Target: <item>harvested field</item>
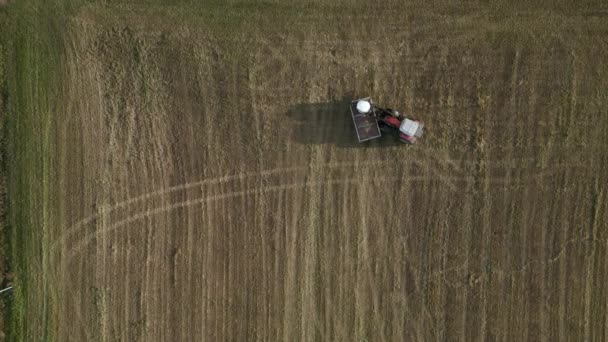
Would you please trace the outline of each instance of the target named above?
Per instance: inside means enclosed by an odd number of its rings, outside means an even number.
[[[608,22],[591,12],[533,9],[501,13],[479,8],[444,13],[429,6],[348,7],[344,5],[212,5],[208,8],[106,4],[83,6],[66,17],[60,45],[58,98],[46,129],[39,132],[49,140],[49,184],[36,188],[48,204],[30,207],[44,224],[31,248],[24,292],[23,318],[28,323],[16,326],[26,341],[47,335],[61,341],[116,340],[165,341],[198,340],[372,341],[449,340],[608,340],[608,209],[606,205],[608,174],[608,66]],[[418,146],[405,147],[390,137],[364,144],[357,143],[348,109],[349,99],[367,96],[425,121],[427,133]],[[391,25],[374,24],[375,18],[381,18]]]

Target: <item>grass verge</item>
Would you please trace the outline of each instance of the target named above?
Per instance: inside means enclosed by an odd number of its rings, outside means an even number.
[[[58,12],[60,7],[19,1],[8,7],[4,16],[1,42],[5,49],[6,110],[4,122],[5,144],[4,172],[7,178],[7,222],[11,247],[10,254],[15,275],[12,301],[7,329],[8,338],[15,341],[36,339],[51,340],[49,333],[49,285],[44,280],[48,272],[45,258],[49,228],[55,215],[56,203],[53,198],[53,137],[54,121],[59,93],[61,38]],[[25,332],[26,322],[31,327]],[[39,327],[31,330],[32,325]]]

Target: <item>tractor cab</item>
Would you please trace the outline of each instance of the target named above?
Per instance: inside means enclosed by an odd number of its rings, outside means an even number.
[[[423,124],[420,122],[405,118],[401,123],[399,130],[399,137],[402,142],[409,143],[415,143],[417,139],[421,137],[423,133]]]

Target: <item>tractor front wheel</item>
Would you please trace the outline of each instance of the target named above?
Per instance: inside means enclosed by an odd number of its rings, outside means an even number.
[[[409,144],[413,144],[415,142],[415,138],[411,137],[409,137],[406,135],[402,133],[400,133],[399,136],[399,138],[402,143]]]

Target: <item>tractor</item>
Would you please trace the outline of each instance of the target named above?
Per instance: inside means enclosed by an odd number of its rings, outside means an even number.
[[[350,108],[359,142],[363,142],[377,138],[381,136],[382,132],[396,134],[401,142],[408,144],[414,144],[422,137],[424,125],[421,121],[413,119],[407,118],[397,111],[390,108],[384,108],[376,106],[370,97],[357,100],[351,102]]]

